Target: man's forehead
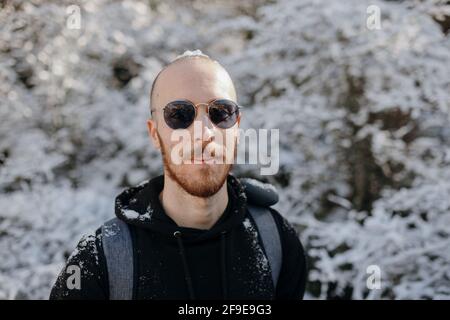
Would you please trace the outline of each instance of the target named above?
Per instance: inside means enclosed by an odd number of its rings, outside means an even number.
[[[208,59],[195,57],[197,58],[188,58],[174,63],[162,71],[155,86],[154,98],[155,102],[155,108],[161,108],[169,102],[178,99],[188,99],[195,103],[204,102],[217,98],[225,98],[235,100],[236,96],[234,86],[226,70],[219,64]]]

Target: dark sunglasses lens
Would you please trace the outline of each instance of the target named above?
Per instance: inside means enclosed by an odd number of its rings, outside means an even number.
[[[218,100],[213,102],[209,109],[209,115],[212,122],[218,127],[223,129],[227,129],[231,127],[236,123],[239,113],[239,109],[237,104],[232,101],[228,100]]]
[[[168,126],[173,129],[183,129],[187,128],[191,125],[194,120],[195,116],[195,107],[190,103],[186,101],[175,101],[168,104],[164,109],[164,118]]]

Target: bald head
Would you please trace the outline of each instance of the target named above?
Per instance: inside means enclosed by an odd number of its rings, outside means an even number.
[[[241,114],[236,111],[231,127],[223,128],[214,124],[206,110],[204,103],[217,99],[226,99],[236,101],[236,92],[232,81],[228,73],[220,64],[206,56],[200,56],[194,51],[195,55],[183,56],[165,67],[158,75],[153,84],[151,95],[151,104],[153,119],[147,119],[147,126],[149,135],[155,147],[161,151],[164,166],[165,185],[176,185],[189,194],[199,198],[210,197],[222,190],[226,191],[225,182],[232,165],[228,160],[233,159],[236,154]],[[195,104],[199,104],[194,118],[187,129],[174,129],[167,123],[162,115],[164,107],[169,103],[176,100],[188,100]],[[192,163],[199,160],[201,163]],[[179,117],[185,117],[182,113]],[[227,115],[224,120],[228,119]]]
[[[237,97],[234,85],[227,71],[216,61],[202,55],[196,55],[192,56],[185,56],[174,61],[162,69],[155,79],[152,86],[150,98],[151,100],[150,106],[152,111],[157,113],[161,109],[168,103],[175,100],[183,99],[187,99],[195,103],[206,102],[218,98],[224,98],[236,101]]]

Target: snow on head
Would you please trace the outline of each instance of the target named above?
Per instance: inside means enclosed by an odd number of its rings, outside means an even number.
[[[189,57],[201,57],[210,58],[208,55],[204,54],[201,50],[197,49],[192,51],[191,50],[187,50],[182,54],[177,56],[172,62],[174,62],[180,59],[186,58]]]
[[[217,60],[213,59],[209,56],[203,53],[201,50],[197,49],[195,50],[185,50],[183,54],[179,55],[168,64],[170,65],[175,62],[189,58],[206,58],[210,61],[216,64],[220,64]]]

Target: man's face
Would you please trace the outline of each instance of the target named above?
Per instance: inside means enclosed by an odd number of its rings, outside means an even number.
[[[225,160],[225,155],[231,155],[231,159],[235,159],[240,115],[234,127],[226,129],[219,128],[212,123],[206,111],[206,105],[199,105],[194,123],[186,129],[179,129],[175,130],[169,127],[164,120],[163,109],[168,103],[177,100],[189,100],[195,103],[206,103],[214,99],[228,99],[236,102],[236,93],[232,82],[227,72],[218,64],[204,58],[190,58],[173,63],[160,74],[154,89],[153,100],[154,118],[148,121],[149,133],[155,146],[161,150],[165,172],[187,192],[192,195],[200,197],[208,197],[218,192],[224,183],[231,168],[232,164]],[[211,158],[223,160],[219,163],[212,163]],[[182,133],[184,138],[179,139]],[[180,165],[180,159],[184,160]]]

